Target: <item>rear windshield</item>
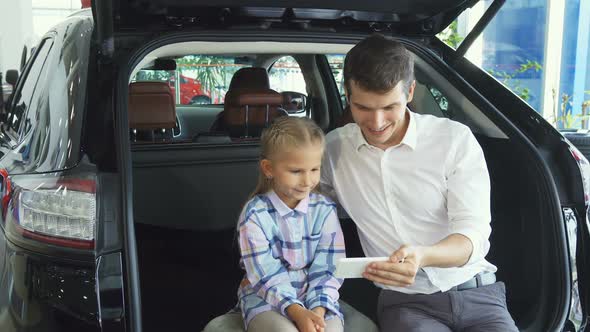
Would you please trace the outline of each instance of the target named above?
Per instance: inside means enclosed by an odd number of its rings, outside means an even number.
[[[257,66],[255,56],[194,55],[189,55],[174,59],[176,63],[176,70],[164,70],[142,69],[132,78],[132,82],[151,81],[162,81],[168,83],[174,94],[177,105],[222,105],[233,75],[241,68]],[[305,94],[306,87],[302,72],[298,63],[292,56],[282,56],[273,63],[268,72],[271,88],[277,92],[294,91]]]

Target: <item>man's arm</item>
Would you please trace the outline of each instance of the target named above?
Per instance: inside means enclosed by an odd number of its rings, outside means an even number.
[[[395,286],[408,286],[413,284],[415,276],[419,268],[431,266],[436,267],[459,267],[486,256],[489,249],[490,221],[490,181],[482,149],[469,129],[465,128],[459,136],[447,176],[447,201],[450,235],[437,243],[430,246],[403,246],[394,252],[390,257],[390,262],[382,262],[369,264],[364,277],[372,281]]]
[[[465,265],[472,253],[473,247],[471,241],[463,235],[459,234],[452,234],[432,246],[402,246],[391,255],[389,262],[378,262],[370,264],[363,275],[367,279],[371,281],[393,286],[404,287],[412,285],[418,270],[423,267],[441,267],[445,268]]]
[[[419,247],[411,248],[407,247],[403,247],[399,249],[391,255],[390,260],[393,262],[405,261],[413,250],[419,251],[420,258],[419,267],[440,267],[445,268],[462,266],[466,264],[472,254],[473,246],[470,239],[461,234],[452,234],[439,242],[431,246]]]

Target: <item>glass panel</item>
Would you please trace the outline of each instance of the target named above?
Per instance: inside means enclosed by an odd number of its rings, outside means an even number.
[[[274,63],[269,71],[270,88],[278,92],[293,91],[303,94],[307,94],[305,81],[300,66],[294,58],[290,56],[286,56],[279,59]]]
[[[145,69],[139,71],[132,81],[159,81],[168,82],[173,93],[177,99],[176,103],[183,105],[214,104],[223,104],[225,95],[227,92],[233,74],[241,68],[247,67],[251,66],[248,60],[241,57],[220,56],[210,55],[190,55],[176,59],[177,69],[172,71]]]
[[[546,25],[547,19],[547,0],[512,0],[506,2],[483,32],[471,46],[466,54],[466,58],[495,77],[539,112],[543,104],[542,80],[543,76]],[[451,46],[456,48],[491,4],[493,0],[485,0],[464,13],[444,31],[438,37]]]
[[[556,126],[560,129],[589,129],[590,97],[590,18],[587,14],[590,6],[585,0],[566,0],[564,23],[560,85],[560,93],[558,100],[557,114],[554,114]]]
[[[343,70],[345,55],[343,54],[333,54],[331,55],[326,55],[328,62],[334,76],[335,81],[339,92],[341,102],[343,107],[346,105],[345,94],[344,80],[343,75]]]
[[[25,77],[20,78],[19,80],[24,80],[18,91],[17,91],[7,116],[7,120],[6,123],[8,131],[13,137],[18,139],[20,132],[20,127],[23,119],[26,115],[29,108],[36,85],[52,45],[51,40],[42,40],[39,50],[30,66],[29,70]]]

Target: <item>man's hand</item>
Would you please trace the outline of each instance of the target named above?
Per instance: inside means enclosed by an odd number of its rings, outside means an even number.
[[[297,304],[293,304],[288,307],[286,311],[288,315],[295,323],[297,327],[299,332],[323,332],[325,325],[324,317],[319,315],[315,312],[307,309]]]
[[[400,287],[406,287],[411,285],[415,282],[415,277],[419,268],[424,266],[425,247],[413,246],[402,246],[391,255],[389,261],[381,262],[375,262],[368,265],[363,276],[367,279],[382,284]]]

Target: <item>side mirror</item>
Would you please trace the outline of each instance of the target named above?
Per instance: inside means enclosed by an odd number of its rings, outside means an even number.
[[[301,93],[292,91],[285,91],[281,93],[283,97],[283,107],[289,114],[305,112],[307,103],[307,96]]]
[[[14,91],[14,88],[18,80],[19,76],[19,74],[17,70],[7,70],[6,75],[6,82],[12,85]]]

